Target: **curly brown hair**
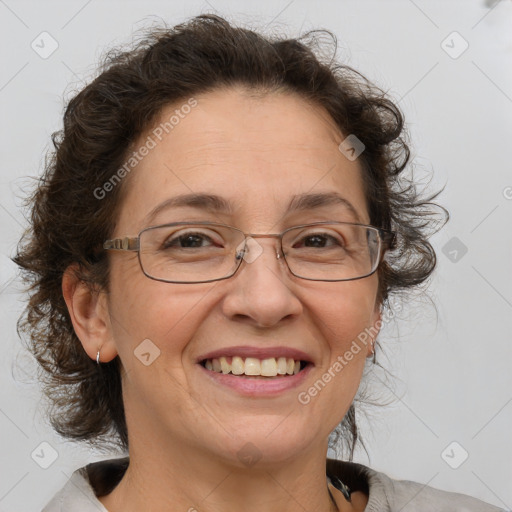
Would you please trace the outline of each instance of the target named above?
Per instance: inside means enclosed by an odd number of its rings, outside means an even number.
[[[438,193],[422,198],[415,183],[404,172],[411,157],[402,113],[385,92],[350,67],[322,57],[320,37],[326,34],[332,38],[335,57],[337,45],[336,37],[327,30],[311,31],[298,38],[268,37],[247,29],[234,26],[216,15],[201,15],[174,27],[152,28],[132,48],[110,51],[104,59],[97,77],[69,101],[64,114],[62,130],[51,135],[54,148],[47,158],[43,175],[28,200],[31,227],[20,240],[14,261],[20,266],[30,294],[28,305],[18,322],[18,332],[28,334],[28,347],[40,366],[39,377],[50,406],[47,412],[53,429],[66,438],[88,442],[98,448],[115,446],[128,450],[128,439],[121,384],[121,363],[118,356],[110,362],[98,365],[88,357],[74,331],[61,289],[63,273],[69,265],[76,264],[79,278],[91,286],[108,292],[109,265],[106,254],[95,250],[113,233],[127,179],[100,198],[92,192],[105,184],[130,156],[136,141],[156,120],[164,107],[195,95],[232,85],[242,85],[254,92],[286,91],[326,109],[343,134],[354,134],[364,143],[365,149],[360,158],[371,225],[398,232],[398,246],[379,267],[379,301],[388,308],[390,293],[404,292],[426,282],[436,265],[436,255],[427,238],[436,230],[436,211],[448,212],[431,201]],[[337,430],[338,437],[348,444],[351,460],[358,437],[353,403]]]

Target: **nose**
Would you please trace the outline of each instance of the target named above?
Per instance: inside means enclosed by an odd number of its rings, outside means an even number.
[[[277,325],[281,320],[298,316],[302,311],[302,304],[294,290],[296,285],[280,252],[280,245],[277,239],[247,237],[246,248],[241,265],[236,274],[229,280],[225,281],[230,288],[223,301],[223,313],[232,320],[241,320],[259,327],[269,327]]]

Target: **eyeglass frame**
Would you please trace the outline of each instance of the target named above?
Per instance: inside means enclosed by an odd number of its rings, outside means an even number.
[[[190,221],[179,221],[181,222],[168,223],[160,225],[146,227],[139,232],[137,236],[126,236],[108,240],[103,243],[103,250],[116,250],[137,252],[139,264],[142,271],[145,276],[151,279],[162,282],[178,284],[196,284],[214,282],[231,278],[237,273],[244,259],[243,255],[239,260],[239,263],[230,275],[215,279],[200,281],[173,281],[155,277],[148,274],[145,270],[141,260],[140,251],[140,238],[143,232],[154,229],[171,226],[188,225],[198,225],[226,227],[244,234],[244,249],[248,238],[275,238],[279,239],[279,249],[277,253],[277,260],[282,256],[290,273],[297,278],[313,281],[330,282],[340,282],[351,281],[365,278],[374,274],[378,269],[386,252],[395,248],[397,233],[393,231],[366,224],[340,221],[322,221],[289,227],[279,234],[275,233],[264,234],[246,233],[240,229],[230,225],[207,221],[198,222]],[[375,265],[375,269],[365,275],[353,278],[343,279],[316,279],[303,277],[296,274],[291,270],[282,246],[283,236],[289,231],[294,229],[327,224],[340,224],[365,227],[377,231],[379,243],[379,255]]]

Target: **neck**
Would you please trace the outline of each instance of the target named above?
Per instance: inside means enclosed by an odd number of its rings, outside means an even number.
[[[194,447],[183,445],[168,447],[147,443],[138,444],[135,440],[130,445],[130,464],[124,476],[112,493],[99,499],[110,512],[129,512],[141,510],[153,510],[219,512],[237,512],[241,510],[248,512],[295,512],[299,509],[327,512],[352,512],[365,509],[354,507],[361,504],[361,497],[356,494],[354,503],[347,502],[342,493],[335,488],[327,485],[325,466],[327,448],[317,447],[284,462],[264,465],[259,462],[250,467],[241,465],[238,461],[220,460]]]

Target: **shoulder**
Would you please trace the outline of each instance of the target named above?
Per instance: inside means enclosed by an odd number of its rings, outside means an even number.
[[[41,512],[108,512],[97,498],[98,497],[109,493],[115,486],[121,478],[128,464],[128,458],[121,458],[95,462],[75,470],[68,481],[44,508]]]
[[[327,459],[327,474],[333,474],[337,476],[353,490],[361,490],[369,496],[365,512],[389,512],[397,510],[404,512],[503,512],[504,509],[491,505],[468,495],[440,490],[421,483],[407,480],[399,480],[388,477],[385,473],[379,472],[361,464],[331,459]]]
[[[64,486],[43,509],[42,512],[98,512],[98,510],[102,512],[107,512],[96,497],[92,488],[86,476],[83,472],[84,468],[77,469],[68,481]]]

